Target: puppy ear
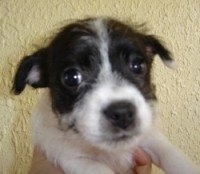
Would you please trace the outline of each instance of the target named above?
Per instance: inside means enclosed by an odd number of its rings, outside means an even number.
[[[170,68],[175,69],[177,68],[177,66],[174,60],[173,59],[171,54],[169,50],[163,45],[161,41],[158,40],[155,36],[149,35],[145,37],[146,51],[147,56],[152,57],[156,55],[159,55],[165,65]]]
[[[46,61],[47,57],[45,48],[40,50],[31,55],[24,57],[19,64],[18,68],[15,75],[12,90],[16,95],[20,94],[24,89],[26,85],[27,84],[35,88],[44,87],[48,87],[47,65]]]

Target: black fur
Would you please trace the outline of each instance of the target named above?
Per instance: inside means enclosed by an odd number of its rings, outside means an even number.
[[[40,50],[30,56],[25,57],[20,63],[14,80],[13,88],[12,88],[15,94],[20,94],[24,89],[27,82],[26,79],[31,69],[34,65],[38,65],[40,71],[41,77],[39,81],[29,85],[35,88],[42,87],[48,87],[50,90],[52,98],[52,102],[54,110],[60,113],[66,113],[71,111],[74,105],[86,92],[90,90],[95,82],[101,67],[101,62],[100,53],[95,42],[97,35],[95,31],[88,27],[88,22],[95,19],[86,19],[67,26],[59,33],[47,47]],[[110,19],[107,19],[106,23],[107,27],[108,35],[110,39],[109,46],[109,57],[113,70],[132,83],[140,90],[146,99],[155,99],[153,88],[151,82],[151,67],[154,55],[158,54],[163,60],[171,61],[172,59],[169,51],[162,45],[160,41],[153,36],[144,34],[118,21]],[[73,87],[64,86],[61,82],[61,77],[65,69],[71,67],[78,68],[81,72],[84,81],[84,85]],[[135,74],[131,72],[130,65],[131,61],[142,61],[145,67],[145,71],[140,74]],[[83,37],[89,38],[84,40]]]
[[[19,64],[19,66],[15,76],[13,85],[12,90],[14,93],[18,95],[19,94],[24,90],[26,83],[27,83],[30,85],[35,88],[40,88],[49,86],[48,85],[48,79],[47,60],[46,50],[44,49],[40,49],[42,50],[39,50],[33,54],[29,56],[24,57]],[[33,66],[38,66],[38,67],[40,71],[40,79],[39,81],[32,84],[30,84],[28,83],[27,78],[27,77]]]

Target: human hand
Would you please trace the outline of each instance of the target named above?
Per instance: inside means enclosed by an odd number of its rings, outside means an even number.
[[[33,153],[33,157],[30,172],[29,170],[29,174],[64,174],[62,170],[58,167],[55,167],[52,163],[48,161],[46,157],[39,149],[35,148]]]
[[[142,150],[141,149],[137,149],[134,155],[134,159],[136,164],[134,168],[134,170],[135,174],[151,174],[152,162],[152,161],[149,155]]]

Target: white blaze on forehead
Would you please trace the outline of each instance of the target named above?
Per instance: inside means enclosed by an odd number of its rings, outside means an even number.
[[[102,62],[102,66],[101,71],[104,72],[103,74],[105,74],[105,72],[109,73],[111,70],[111,65],[110,65],[108,52],[109,38],[107,30],[106,21],[106,20],[101,18],[99,19],[95,19],[94,21],[90,22],[90,26],[92,30],[93,30],[97,33],[98,39],[97,44],[99,48],[100,53]]]

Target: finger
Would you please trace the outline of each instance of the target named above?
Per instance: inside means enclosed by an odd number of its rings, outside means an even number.
[[[52,163],[48,161],[46,157],[40,150],[35,148],[34,150],[32,163],[31,168],[29,172],[29,174],[40,174],[38,173],[44,174],[48,173],[49,174],[63,174],[62,170],[58,167],[55,167]]]
[[[137,149],[135,153],[134,160],[135,158],[135,163],[134,172],[137,174],[151,174],[151,170],[152,166],[151,164],[152,162],[150,156],[146,153],[140,149]]]
[[[135,151],[134,158],[136,165],[141,166],[145,165],[153,163],[152,162],[152,161],[150,157],[147,153],[140,149],[138,149]]]
[[[135,174],[151,174],[151,164],[147,164],[149,165],[140,166],[136,166],[134,169]]]

